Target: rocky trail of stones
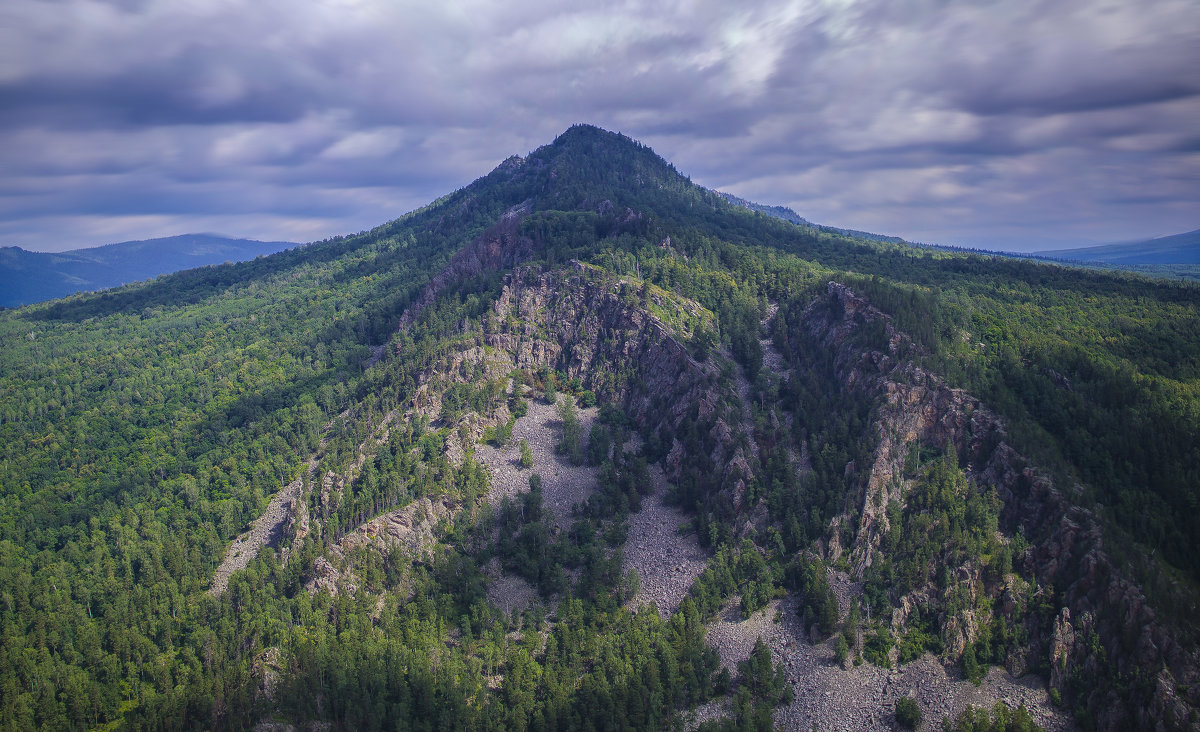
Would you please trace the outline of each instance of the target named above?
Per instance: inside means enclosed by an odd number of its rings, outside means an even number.
[[[777,600],[747,619],[741,619],[736,597],[718,619],[709,625],[708,642],[720,653],[722,664],[735,673],[738,663],[748,658],[758,637],[769,645],[776,662],[782,662],[795,694],[793,703],[775,711],[776,726],[793,730],[870,730],[893,730],[895,701],[904,696],[914,697],[923,712],[922,730],[939,730],[942,718],[953,718],[969,706],[990,708],[999,701],[1015,709],[1023,703],[1037,722],[1051,732],[1076,729],[1069,717],[1052,706],[1042,680],[1032,675],[1016,679],[1000,668],[993,668],[979,686],[948,672],[939,660],[930,653],[900,668],[886,669],[867,664],[846,669],[834,662],[834,637],[814,645],[809,643],[796,612],[796,599]],[[724,714],[724,706],[711,704],[697,711],[695,722]]]
[[[250,529],[235,539],[225,554],[220,564],[215,571],[212,585],[209,590],[210,595],[221,595],[227,588],[230,577],[234,572],[247,568],[263,546],[274,546],[283,536],[285,525],[296,509],[297,501],[301,500],[301,490],[305,477],[315,471],[316,458],[308,460],[301,475],[277,492],[261,515],[251,523]]]
[[[658,464],[649,468],[653,484],[652,492],[643,500],[641,510],[629,517],[629,529],[624,547],[625,570],[635,569],[640,579],[640,590],[628,603],[633,609],[652,604],[665,616],[674,612],[687,594],[694,580],[704,571],[709,555],[700,545],[694,533],[687,528],[688,518],[675,507],[666,505],[664,501],[668,488],[667,478]]]
[[[481,444],[476,449],[476,458],[488,466],[492,477],[487,502],[498,506],[502,500],[529,491],[529,477],[535,473],[541,475],[544,507],[553,515],[555,527],[565,532],[571,525],[573,507],[586,501],[595,489],[598,469],[587,465],[572,465],[565,456],[557,454],[555,448],[561,438],[561,425],[556,406],[547,404],[540,400],[530,400],[527,414],[516,421],[510,441],[503,449]],[[579,409],[581,439],[585,441],[598,414],[598,408]],[[522,439],[527,440],[533,455],[533,467],[526,469],[519,467],[520,451],[519,446]]]
[[[790,376],[790,370],[786,365],[782,355],[775,347],[773,339],[767,335],[778,310],[778,304],[771,301],[768,305],[767,312],[760,322],[761,331],[759,340],[763,355],[763,366],[777,376],[784,378]]]
[[[476,458],[488,467],[491,475],[490,489],[486,501],[493,506],[499,506],[504,498],[512,498],[529,491],[529,477],[536,473],[542,477],[543,505],[552,517],[555,527],[562,532],[568,530],[572,521],[573,506],[584,503],[595,490],[598,471],[595,467],[572,465],[566,456],[558,454],[555,449],[561,438],[561,423],[556,407],[539,400],[531,400],[525,417],[517,419],[509,443],[501,449],[488,444],[476,446]],[[494,560],[484,569],[488,580],[488,597],[494,604],[509,613],[526,609],[541,600],[538,591],[523,578],[502,571],[498,561]],[[581,439],[586,439],[598,414],[598,408],[579,409]],[[527,440],[533,456],[533,467],[520,468],[520,440]]]
[[[307,532],[307,512],[303,504],[302,488],[306,479],[311,483],[316,471],[317,463],[328,442],[328,433],[337,420],[346,418],[350,412],[344,412],[323,426],[322,431],[326,436],[321,439],[317,453],[306,461],[300,476],[277,492],[259,517],[252,521],[250,528],[235,539],[227,550],[214,574],[213,583],[208,592],[213,595],[220,595],[227,589],[229,579],[233,573],[246,568],[264,546],[276,546],[283,537],[289,521],[302,514],[303,531]],[[344,485],[352,481],[373,449],[386,442],[390,434],[390,427],[398,414],[395,409],[384,416],[380,423],[356,449],[355,458],[340,477],[329,471],[321,480],[322,491],[329,492],[337,481]]]

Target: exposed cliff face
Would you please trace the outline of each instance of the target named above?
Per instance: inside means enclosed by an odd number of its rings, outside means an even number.
[[[520,270],[509,276],[495,306],[495,315],[485,335],[485,345],[511,354],[515,368],[535,370],[545,365],[579,379],[604,399],[622,405],[627,415],[648,434],[675,435],[686,421],[701,435],[700,454],[687,454],[677,441],[670,450],[665,465],[669,478],[678,479],[684,471],[686,460],[702,459],[716,470],[716,488],[726,488],[731,496],[740,495],[750,477],[749,456],[728,425],[736,415],[719,383],[719,369],[713,361],[698,362],[684,343],[695,327],[711,325],[712,315],[696,304],[635,283],[613,279],[577,262],[569,269],[548,273]],[[670,328],[653,311],[671,314],[677,325]]]
[[[873,426],[878,443],[858,503],[863,518],[851,545],[842,548],[835,537],[829,551],[834,557],[847,551],[852,567],[860,574],[870,565],[889,522],[883,508],[889,499],[903,502],[907,485],[898,478],[911,445],[954,446],[970,480],[996,490],[1003,503],[999,528],[1009,537],[1021,533],[1031,544],[1022,558],[1024,573],[1053,590],[1058,614],[1051,627],[1032,627],[1031,651],[1051,661],[1051,684],[1068,702],[1085,708],[1100,729],[1155,729],[1194,728],[1200,706],[1200,657],[1177,641],[1179,629],[1168,626],[1148,604],[1141,588],[1127,577],[1104,550],[1102,523],[1090,510],[1074,505],[1056,486],[1009,445],[1002,420],[978,400],[901,357],[910,344],[892,326],[889,318],[841,284],[830,282],[826,299],[813,304],[806,313],[805,326],[833,355],[838,376],[846,389],[864,390],[877,404]],[[969,584],[973,593],[990,593],[1003,613],[1011,600],[1005,587],[985,587],[975,567],[958,567],[956,581]],[[888,341],[887,351],[864,349],[856,332],[872,321],[881,321]],[[972,640],[970,618],[955,618],[965,642]],[[917,592],[903,600],[897,619],[902,622],[905,608],[921,602]]]
[[[389,429],[403,420],[424,419],[446,430],[445,451],[448,462],[459,466],[488,426],[506,422],[511,415],[503,398],[486,415],[468,411],[448,419],[442,396],[450,384],[505,381],[514,370],[530,373],[561,371],[598,393],[603,401],[622,405],[627,416],[648,434],[675,435],[686,421],[705,436],[702,455],[686,452],[678,441],[670,452],[668,471],[675,479],[698,463],[721,468],[713,486],[742,492],[750,475],[747,457],[726,423],[735,413],[718,382],[719,367],[714,361],[698,362],[684,343],[697,327],[712,328],[713,316],[697,304],[640,283],[618,280],[586,265],[575,263],[564,269],[550,272],[520,267],[508,275],[481,331],[415,377],[416,387],[409,408],[388,413],[356,450],[355,458],[337,472],[329,472],[317,484],[323,506],[352,485],[366,459],[388,439]],[[374,545],[386,553],[395,547],[415,557],[427,553],[436,542],[434,527],[464,507],[461,500],[446,495],[402,505],[334,537],[331,561],[321,559],[308,589],[355,585],[352,576],[339,568],[354,548]],[[462,278],[504,266],[514,254],[507,246],[520,243],[499,227],[472,244],[472,252],[460,258],[434,280],[412,310],[419,311]],[[292,535],[301,536],[298,521]],[[416,316],[406,314],[406,325]]]
[[[336,546],[337,553],[347,554],[360,546],[377,545],[385,554],[394,547],[401,547],[411,556],[424,557],[437,540],[436,529],[438,524],[449,519],[461,507],[454,498],[447,496],[439,496],[432,498],[421,498],[401,508],[387,512],[359,526],[340,540]]]
[[[996,492],[1001,500],[1000,529],[1005,536],[1024,535],[1030,548],[1015,559],[1023,574],[1042,588],[1037,597],[1050,613],[1032,612],[1009,579],[992,579],[971,559],[951,568],[954,582],[975,598],[989,598],[993,612],[1025,627],[1028,652],[1008,658],[1014,673],[1048,665],[1052,684],[1070,705],[1086,708],[1099,728],[1186,728],[1193,725],[1200,692],[1200,661],[1147,604],[1144,594],[1105,553],[1100,520],[1076,505],[1009,445],[1002,420],[977,399],[911,362],[912,343],[892,326],[889,317],[839,283],[830,282],[824,294],[805,311],[802,324],[832,363],[841,387],[868,396],[873,406],[869,437],[875,446],[868,465],[846,466],[858,478],[841,523],[860,515],[854,533],[830,530],[825,553],[832,559],[843,557],[860,578],[878,558],[882,539],[889,529],[888,502],[904,503],[912,482],[904,464],[914,445],[955,448],[969,480]],[[470,379],[472,373],[496,379],[514,369],[535,372],[550,368],[578,378],[605,401],[619,404],[645,434],[662,438],[666,474],[673,480],[701,480],[718,508],[737,520],[763,513],[760,506],[746,505],[746,490],[760,463],[744,436],[745,419],[715,357],[699,362],[686,344],[697,327],[711,327],[711,314],[690,302],[635,281],[622,281],[586,265],[575,263],[555,272],[519,267],[509,274],[479,337],[422,380],[412,409],[436,420],[440,411],[440,391],[449,381]],[[516,209],[507,221],[480,239],[435,282],[413,311],[417,311],[458,279],[519,261],[526,247],[515,235]],[[401,508],[354,531],[346,538],[353,544],[403,544],[409,533],[427,543],[430,538]],[[974,641],[986,618],[973,606],[940,618],[948,656],[955,657]],[[493,415],[465,415],[455,425],[446,447],[457,455],[490,424],[509,416],[503,405]],[[891,621],[898,631],[917,612],[937,604],[936,589],[927,584],[902,597]],[[884,347],[866,347],[865,329],[883,335]]]

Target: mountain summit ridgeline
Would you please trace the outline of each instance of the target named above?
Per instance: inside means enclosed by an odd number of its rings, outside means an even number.
[[[1196,629],[1200,464],[1200,295],[1188,285],[926,248],[777,220],[694,184],[641,143],[581,124],[428,206],[361,234],[0,313],[0,726],[7,728],[350,728],[545,729],[698,727],[702,729],[876,729],[920,719],[965,728],[1195,729],[1200,677]]]

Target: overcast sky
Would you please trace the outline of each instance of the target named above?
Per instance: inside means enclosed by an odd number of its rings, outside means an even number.
[[[512,154],[526,154],[578,121],[592,123],[639,138],[698,183],[767,204],[787,205],[812,221],[945,244],[1023,250],[1166,235],[1200,227],[1200,3],[1195,0],[975,2],[860,0],[781,2],[403,2],[380,0],[5,0],[0,6],[0,244],[52,251],[203,230],[263,239],[305,241],[371,228],[470,182]]]

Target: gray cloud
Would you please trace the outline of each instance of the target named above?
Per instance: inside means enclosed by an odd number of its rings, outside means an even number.
[[[181,4],[168,0],[10,1],[0,30],[0,243],[53,250],[198,229],[268,238],[312,239],[376,225],[471,181],[506,157],[548,142],[572,122],[591,122],[645,141],[698,182],[768,203],[790,205],[809,219],[936,242],[1017,249],[1170,233],[1200,226],[1195,203],[1200,196],[1200,75],[1200,7],[1190,0],[1151,0],[1136,4],[1074,0],[965,1],[806,0],[739,3],[608,1],[568,10],[550,2],[413,4],[376,0]]]

